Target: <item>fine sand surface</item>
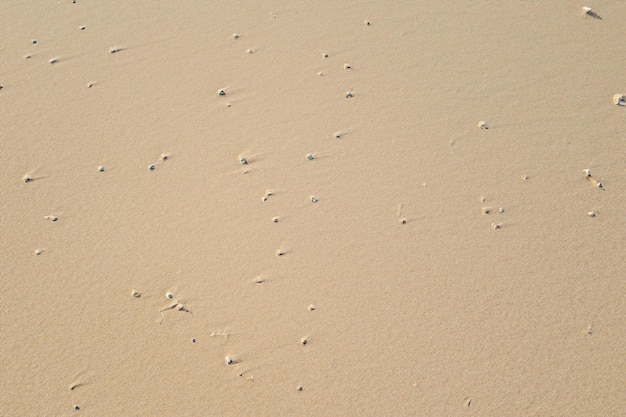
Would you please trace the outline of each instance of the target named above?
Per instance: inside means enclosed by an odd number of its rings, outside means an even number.
[[[0,416],[622,416],[626,400],[626,107],[614,104],[615,94],[626,94],[626,2],[622,1],[275,1],[271,2],[37,0],[3,2],[0,20],[0,209],[1,215],[0,360]]]

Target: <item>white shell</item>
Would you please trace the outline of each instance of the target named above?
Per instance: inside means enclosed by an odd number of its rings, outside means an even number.
[[[482,129],[486,129],[485,130],[489,128],[486,122],[485,121],[481,121],[478,123],[478,127]]]
[[[592,12],[592,8],[590,7],[585,6],[581,8],[583,9],[583,11],[588,14],[591,12]]]
[[[585,169],[582,170],[582,171],[585,175],[585,177],[591,177],[591,173],[589,168]]]
[[[596,215],[595,211],[591,211],[587,213],[589,217],[595,217]]]
[[[622,94],[615,94],[613,97],[613,101],[615,105],[622,106],[626,106],[626,96]]]

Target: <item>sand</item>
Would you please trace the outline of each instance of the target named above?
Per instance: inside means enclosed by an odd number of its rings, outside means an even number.
[[[625,2],[407,2],[217,2],[35,1],[3,4],[0,47],[1,363],[0,416],[247,416],[449,416],[620,416],[625,402],[626,260],[626,109],[614,97],[625,94]]]

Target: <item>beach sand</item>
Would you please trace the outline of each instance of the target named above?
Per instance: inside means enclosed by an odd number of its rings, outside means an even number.
[[[626,109],[613,96],[625,93],[626,2],[363,1],[217,2],[35,1],[3,4],[0,70],[1,358],[0,416],[416,416],[620,416],[625,405],[626,275]]]

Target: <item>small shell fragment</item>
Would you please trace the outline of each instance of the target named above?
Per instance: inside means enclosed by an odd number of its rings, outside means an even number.
[[[228,365],[233,365],[231,364],[235,363],[232,357],[230,356],[226,356],[225,359],[225,363]]]
[[[595,217],[596,215],[595,211],[590,211],[587,213],[589,217]]]
[[[309,312],[310,311],[312,311],[316,310],[316,306],[312,304],[311,303],[308,307]]]
[[[136,298],[140,298],[141,297],[141,293],[135,290],[134,289],[131,293],[132,296]]]
[[[481,121],[478,123],[478,127],[485,130],[490,128],[489,127],[485,121]]]
[[[589,168],[585,169],[582,170],[582,171],[585,175],[586,179],[587,178],[591,177],[591,172]]]
[[[613,97],[613,101],[615,105],[622,106],[626,106],[626,96],[622,94],[615,94]]]

